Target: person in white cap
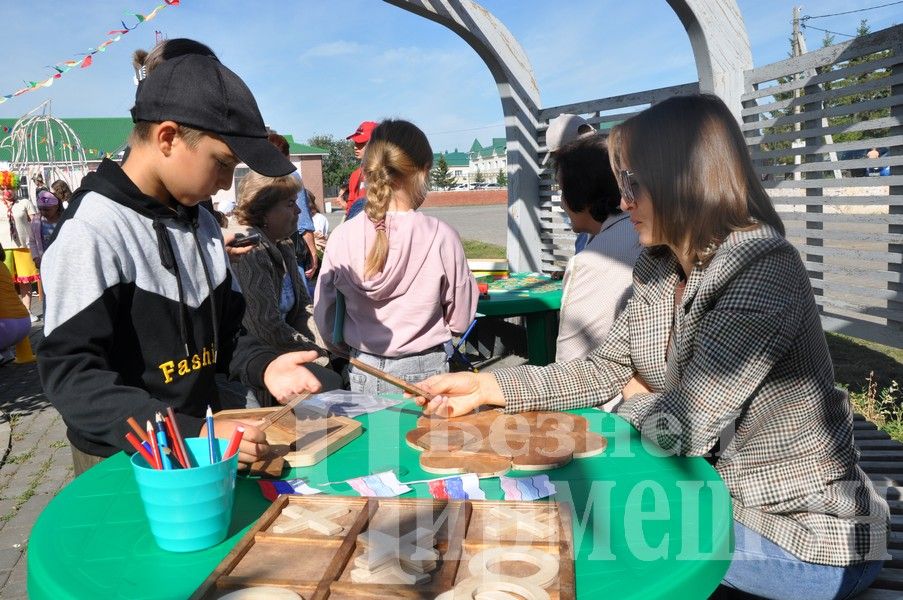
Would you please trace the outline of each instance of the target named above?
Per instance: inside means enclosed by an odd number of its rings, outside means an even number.
[[[553,164],[558,151],[562,146],[580,137],[595,133],[596,129],[579,115],[564,113],[550,120],[546,135],[547,153],[543,160],[543,166],[549,166]],[[584,249],[589,239],[589,234],[578,232],[575,241],[575,253],[578,253]]]

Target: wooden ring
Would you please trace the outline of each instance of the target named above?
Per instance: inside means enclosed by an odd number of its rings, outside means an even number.
[[[525,600],[550,600],[549,594],[541,588],[529,583],[525,583],[525,579],[501,575],[492,575],[492,579],[483,579],[472,577],[462,580],[451,590],[437,596],[435,600],[474,600],[480,596],[485,595],[495,598],[516,598],[509,594],[515,594]]]
[[[549,553],[531,547],[494,547],[482,551],[472,557],[468,563],[468,569],[472,577],[478,578],[482,580],[491,580],[500,574],[490,571],[490,567],[501,563],[518,561],[530,564],[539,568],[538,572],[526,577],[518,577],[513,579],[528,585],[534,585],[543,589],[552,584],[559,573],[559,561]]]

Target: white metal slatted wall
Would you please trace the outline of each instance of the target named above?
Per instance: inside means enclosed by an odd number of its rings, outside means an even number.
[[[883,325],[896,340],[903,342],[903,159],[903,26],[897,26],[745,72],[746,91],[742,98],[742,125],[754,162],[786,226],[788,237],[802,253],[818,303],[826,314]]]

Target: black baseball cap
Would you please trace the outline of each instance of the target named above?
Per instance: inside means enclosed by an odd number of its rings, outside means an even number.
[[[168,120],[220,136],[238,158],[254,171],[269,177],[285,176],[297,169],[267,138],[267,130],[253,95],[241,78],[213,57],[196,54],[187,54],[167,60],[154,68],[138,86],[135,105],[131,110],[133,122],[143,121],[160,122]]]

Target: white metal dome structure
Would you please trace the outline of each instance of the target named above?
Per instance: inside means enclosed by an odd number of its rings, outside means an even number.
[[[0,148],[10,148],[10,170],[27,177],[30,186],[35,175],[40,174],[48,187],[54,180],[61,179],[67,182],[70,188],[74,190],[79,186],[82,178],[87,172],[86,156],[81,141],[69,125],[51,115],[51,100],[46,100],[17,120],[7,136],[0,141]]]

